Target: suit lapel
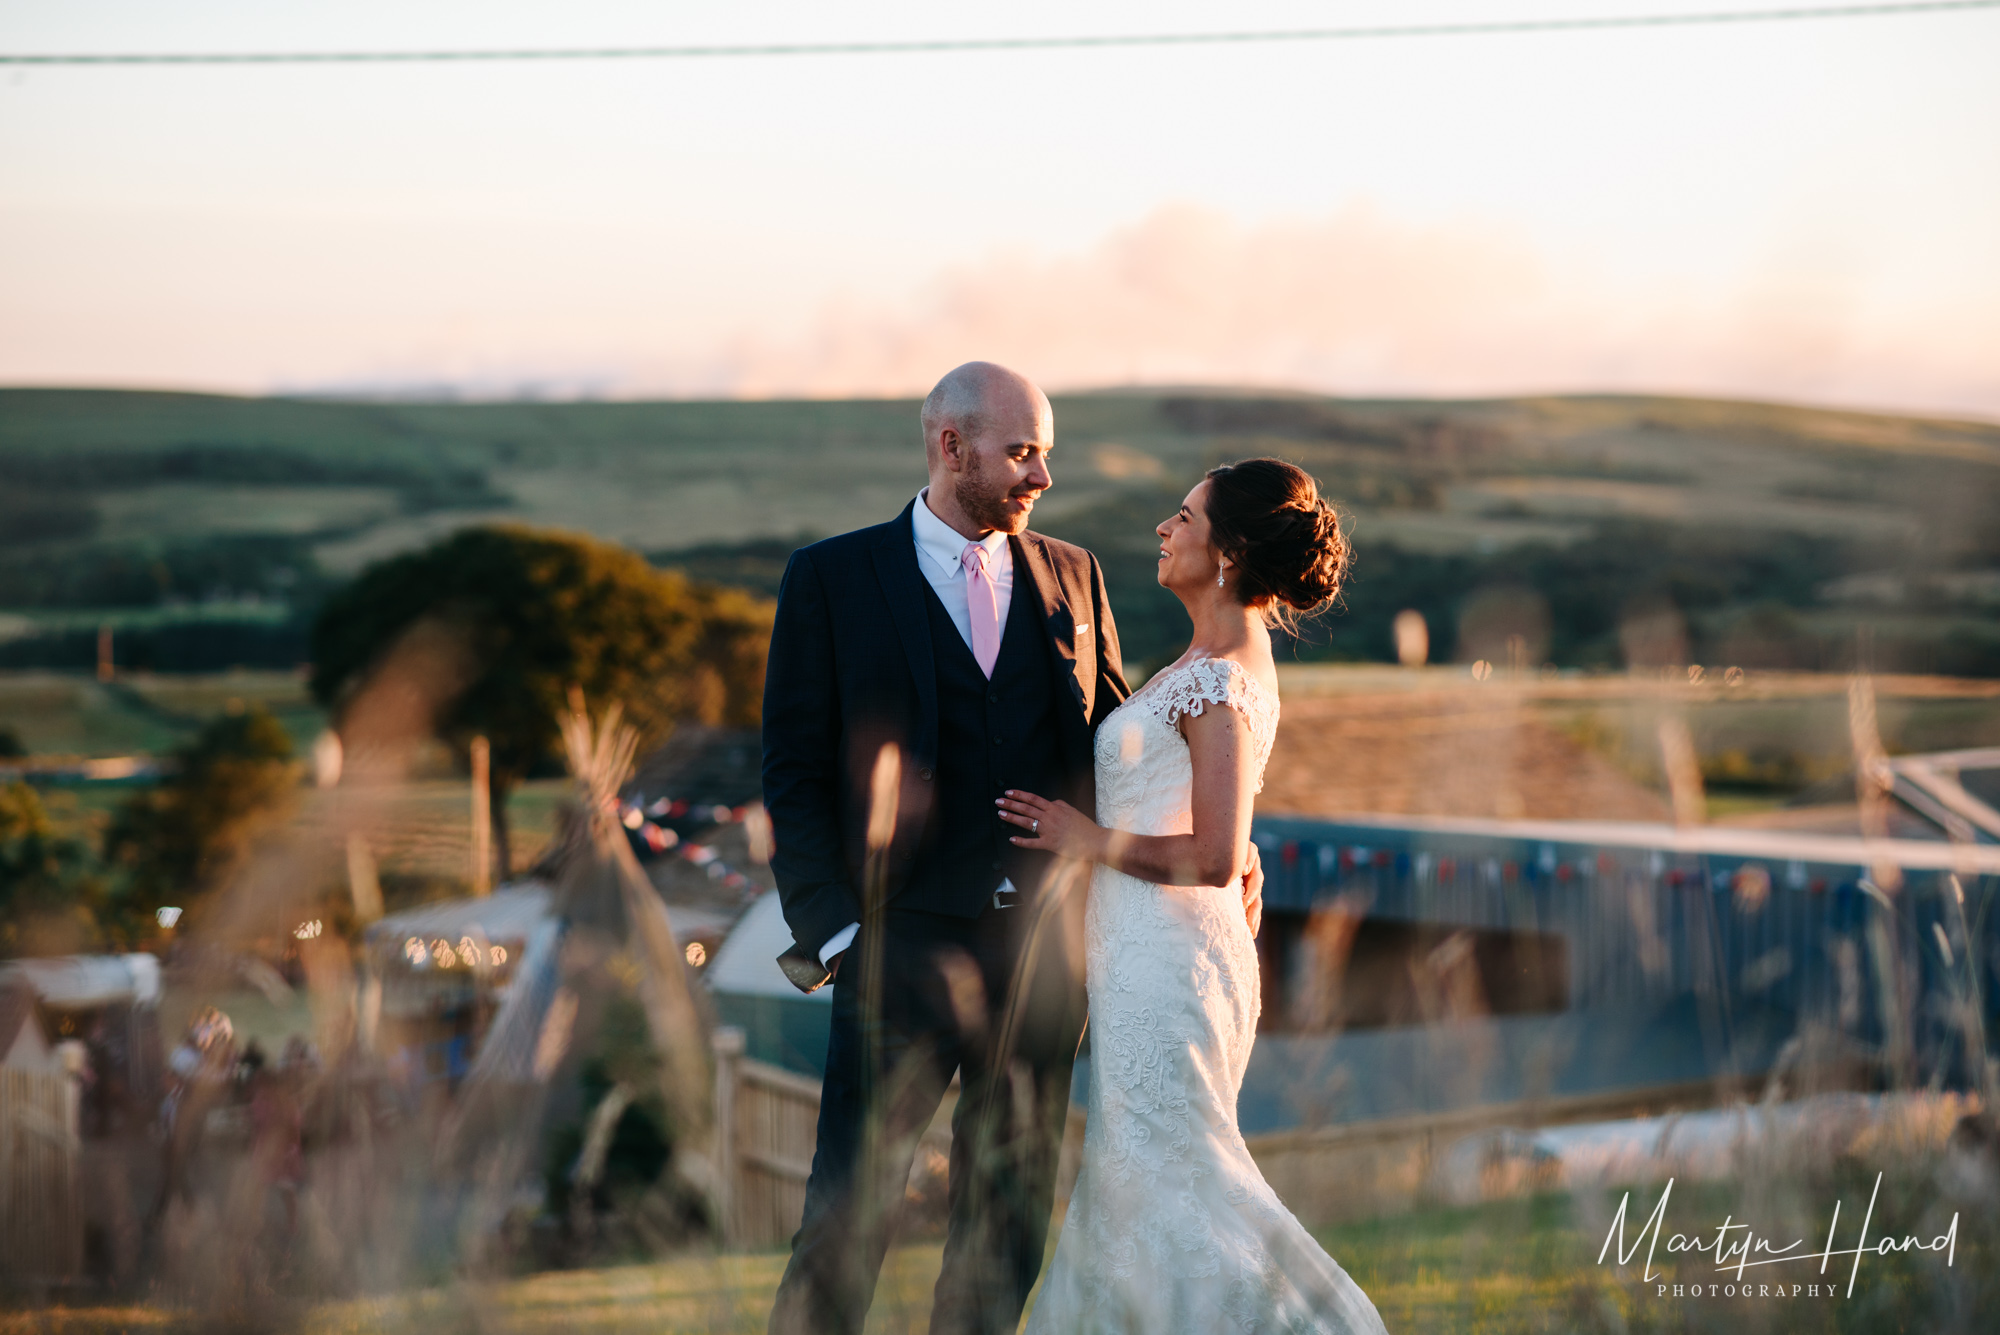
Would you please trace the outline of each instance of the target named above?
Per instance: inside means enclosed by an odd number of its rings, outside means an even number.
[[[1017,558],[1017,569],[1026,569],[1039,605],[1051,650],[1055,656],[1058,682],[1067,682],[1070,688],[1064,693],[1073,705],[1079,707],[1086,726],[1091,716],[1096,677],[1095,670],[1079,670],[1079,656],[1094,668],[1095,660],[1094,629],[1086,622],[1079,626],[1074,617],[1068,592],[1063,588],[1059,572],[1038,535],[1028,534],[1011,538]],[[1014,594],[1018,599],[1024,591],[1018,582]]]
[[[924,595],[923,576],[917,564],[911,504],[897,520],[885,526],[884,533],[873,552],[873,562],[893,622],[907,658],[917,694],[920,724],[916,747],[922,763],[935,763],[938,746],[938,708],[935,661]]]

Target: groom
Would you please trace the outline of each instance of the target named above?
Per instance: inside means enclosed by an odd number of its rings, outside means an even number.
[[[1094,811],[1093,729],[1128,693],[1100,566],[1088,551],[1026,531],[1033,504],[1051,484],[1052,406],[1033,382],[994,363],[971,362],[944,376],[921,409],[930,484],[894,520],[810,545],[793,554],[780,591],[764,696],[764,798],[775,829],[774,874],[795,945],[783,962],[802,987],[830,973],[835,989],[818,1135],[802,1222],[771,1318],[772,1332],[861,1332],[915,1149],[954,1074],[962,1080],[953,1125],[947,1241],[933,1309],[932,1331],[1013,1331],[1042,1262],[1071,1077],[1084,1017],[1080,883],[1062,894],[1048,855],[1015,848],[993,802],[1008,787],[1064,798],[1085,812]],[[871,783],[884,747],[895,747],[901,779],[892,838],[869,859]],[[1043,939],[1029,950],[1030,926],[1040,920]]]

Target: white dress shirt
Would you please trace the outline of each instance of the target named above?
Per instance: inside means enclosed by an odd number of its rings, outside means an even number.
[[[921,492],[912,508],[913,528],[919,567],[968,647],[972,645],[967,579],[961,559],[968,540],[937,517],[927,504],[928,487]],[[995,591],[1000,625],[1004,629],[1009,613],[1014,582],[1014,571],[1006,533],[995,530],[979,541],[988,553],[987,570]]]
[[[972,642],[968,591],[962,556],[968,540],[937,517],[928,506],[928,486],[919,493],[911,512],[918,567],[936,594],[956,629],[970,649]],[[1014,567],[1006,533],[995,530],[979,541],[988,553],[987,571],[994,588],[1000,625],[1005,631],[1014,585]],[[820,958],[823,965],[850,946],[858,931],[858,922],[836,932],[821,949]],[[1002,889],[1010,888],[1003,880]]]

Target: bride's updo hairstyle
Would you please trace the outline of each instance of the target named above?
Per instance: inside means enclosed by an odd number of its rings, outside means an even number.
[[[1339,593],[1351,551],[1334,509],[1319,493],[1313,478],[1301,469],[1275,458],[1256,458],[1210,469],[1205,507],[1213,545],[1235,565],[1228,586],[1247,607],[1264,610],[1272,621],[1290,624],[1296,615],[1315,613]]]

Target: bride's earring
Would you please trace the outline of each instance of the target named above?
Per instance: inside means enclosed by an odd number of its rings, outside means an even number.
[[[1226,588],[1224,571],[1225,567],[1219,566],[1216,584],[1218,588]]]

